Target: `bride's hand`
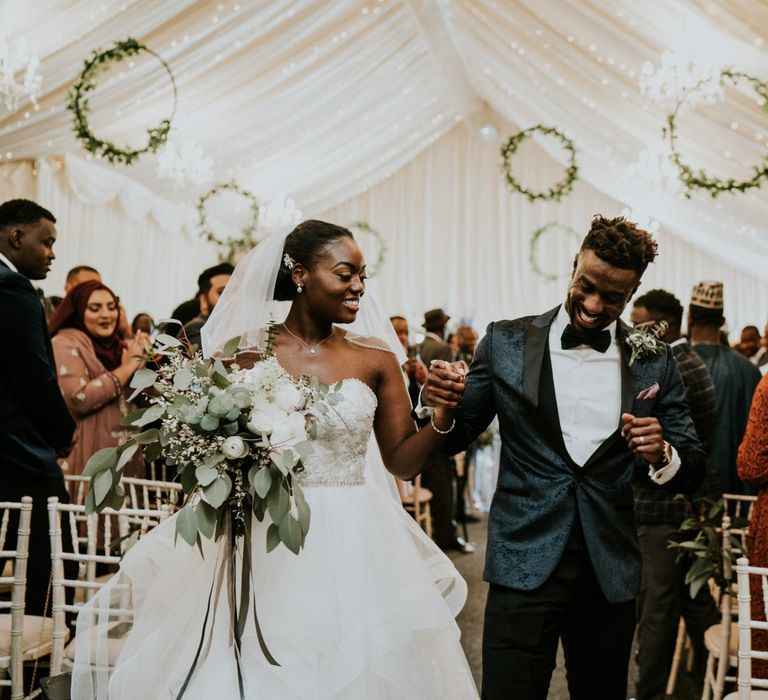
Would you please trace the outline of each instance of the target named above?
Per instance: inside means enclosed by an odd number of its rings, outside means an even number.
[[[462,363],[451,363],[441,360],[434,360],[430,365],[430,371],[422,390],[421,399],[423,405],[438,408],[453,409],[457,407],[465,388],[466,365]]]

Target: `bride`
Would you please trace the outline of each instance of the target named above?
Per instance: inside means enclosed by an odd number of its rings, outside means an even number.
[[[266,554],[267,519],[252,524],[253,599],[260,626],[246,624],[239,653],[232,642],[231,601],[224,595],[211,605],[210,596],[223,543],[203,539],[202,552],[174,539],[173,517],[143,538],[126,555],[118,573],[79,614],[72,698],[126,700],[141,698],[305,700],[468,700],[478,697],[454,618],[466,599],[466,584],[449,561],[402,509],[390,473],[408,480],[440,447],[452,416],[439,408],[430,427],[417,432],[410,417],[410,404],[401,373],[401,350],[387,318],[367,295],[364,259],[349,230],[319,221],[304,221],[287,236],[275,233],[243,258],[202,332],[204,355],[216,355],[231,337],[241,336],[237,362],[242,367],[259,359],[268,325],[274,330],[272,348],[283,370],[292,376],[313,375],[326,384],[339,383],[342,402],[317,417],[318,433],[313,455],[306,459],[301,481],[313,518],[303,551],[297,556],[281,546]],[[128,606],[132,609],[133,626],[104,624]],[[279,666],[265,656],[265,647]]]

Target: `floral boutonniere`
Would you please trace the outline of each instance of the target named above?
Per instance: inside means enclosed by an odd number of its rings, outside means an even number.
[[[660,321],[649,328],[645,327],[637,327],[628,332],[625,341],[629,346],[631,350],[631,356],[628,364],[630,368],[637,359],[658,354],[664,353],[664,342],[658,339],[666,332],[668,325],[665,321]]]

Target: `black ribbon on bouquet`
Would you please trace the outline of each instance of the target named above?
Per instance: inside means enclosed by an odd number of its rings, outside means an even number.
[[[193,661],[175,700],[182,700],[198,665],[204,661],[210,651],[217,607],[225,577],[226,576],[227,595],[230,614],[230,644],[234,646],[240,700],[245,700],[244,686],[241,662],[242,639],[252,598],[255,629],[260,648],[270,665],[280,666],[267,647],[261,630],[256,611],[255,588],[253,584],[251,564],[251,513],[249,505],[245,510],[246,520],[242,528],[242,534],[237,533],[239,523],[235,522],[236,514],[234,510],[226,520],[224,537],[225,543],[219,552],[217,563],[210,589],[199,643]],[[237,557],[240,543],[242,543],[242,563],[238,606],[237,575]]]

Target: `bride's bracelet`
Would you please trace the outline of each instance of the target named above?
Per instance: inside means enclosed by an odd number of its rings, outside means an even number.
[[[434,412],[429,420],[434,431],[441,435],[447,435],[452,431],[455,426],[455,419],[452,419],[451,424],[446,430],[442,430],[436,425],[434,417]]]

